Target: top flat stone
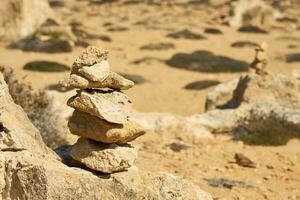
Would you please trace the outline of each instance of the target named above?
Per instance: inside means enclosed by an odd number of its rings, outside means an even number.
[[[72,70],[80,68],[86,66],[91,66],[101,62],[105,60],[107,60],[108,52],[107,50],[103,50],[97,47],[93,46],[90,46],[82,52],[78,57],[73,64],[72,69]]]
[[[69,79],[64,81],[64,84],[69,87],[72,87],[80,89],[92,89],[105,88],[109,88],[117,90],[125,90],[130,88],[134,85],[133,81],[129,80],[114,72],[110,71],[110,67],[109,63],[107,59],[108,51],[97,48],[99,47],[90,46],[80,54],[73,64],[72,66],[71,73]]]

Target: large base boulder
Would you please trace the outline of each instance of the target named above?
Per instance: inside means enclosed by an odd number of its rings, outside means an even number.
[[[3,199],[62,199],[60,200],[75,199],[81,200],[88,199],[99,199],[115,200],[120,199],[124,200],[155,199],[168,200],[179,199],[212,200],[212,197],[207,193],[201,190],[195,185],[176,176],[166,173],[159,173],[145,172],[134,168],[126,172],[118,173],[110,175],[105,175],[93,173],[79,168],[70,168],[58,161],[30,155],[30,153],[25,151],[15,152],[7,152],[0,153],[0,198]]]
[[[133,166],[134,161],[137,159],[137,153],[133,146],[128,145],[124,146],[119,146],[115,144],[105,144],[101,143],[81,137],[70,149],[70,156],[75,160],[81,163],[86,166],[90,169],[98,171],[105,173],[111,173],[115,172],[124,171]]]
[[[195,199],[212,200],[210,195],[199,189],[199,187],[185,180],[167,173],[160,173],[144,172],[137,169],[131,169],[127,172],[118,173],[110,175],[105,175],[89,171],[79,168],[69,167],[64,164],[55,153],[44,144],[39,132],[31,123],[21,107],[16,105],[9,94],[7,86],[4,81],[0,73],[0,133],[0,199],[60,199],[64,200],[71,199],[106,199],[110,200],[123,199],[137,199]]]

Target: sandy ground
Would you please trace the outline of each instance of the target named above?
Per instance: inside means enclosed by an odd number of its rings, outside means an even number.
[[[177,53],[184,53],[189,56],[193,51],[203,50],[208,51],[218,56],[225,56],[229,58],[250,63],[254,55],[253,48],[232,48],[231,44],[237,41],[246,40],[259,43],[265,41],[269,44],[268,52],[270,59],[269,68],[272,73],[279,73],[291,75],[292,71],[300,68],[300,62],[290,63],[285,62],[284,55],[288,53],[300,53],[300,32],[285,25],[277,29],[272,29],[269,34],[241,33],[229,27],[208,23],[211,17],[218,14],[217,10],[210,9],[197,5],[185,7],[181,6],[166,6],[160,7],[153,5],[136,4],[130,5],[89,5],[84,1],[68,1],[65,7],[55,9],[65,23],[76,21],[81,23],[86,29],[111,38],[112,42],[104,42],[96,39],[93,44],[110,50],[109,58],[112,69],[117,72],[142,76],[148,81],[137,85],[132,89],[125,92],[132,98],[135,109],[146,112],[169,112],[184,115],[189,115],[204,112],[205,97],[210,88],[198,90],[188,90],[184,88],[187,84],[197,81],[214,80],[222,82],[238,77],[243,72],[233,73],[216,72],[211,73],[175,68],[166,63]],[[214,140],[204,140],[196,144],[185,144],[191,147],[178,152],[172,150],[167,146],[172,143],[173,137],[162,140],[159,134],[150,134],[136,141],[136,143],[140,148],[140,157],[137,164],[140,168],[155,171],[166,171],[174,173],[190,180],[212,194],[215,199],[300,199],[300,141],[295,139],[282,146],[248,146],[239,141],[233,141],[224,136],[218,137]],[[22,69],[25,64],[31,61],[41,60],[58,62],[69,66],[83,48],[77,48],[71,53],[50,54],[26,52],[8,49],[3,44],[0,48],[0,63],[9,65],[16,69],[18,76],[26,82],[30,82],[35,89],[42,89],[63,79],[70,72],[35,72]],[[212,178],[225,178],[231,180],[244,181],[246,185],[233,187],[232,189],[210,186],[206,180]],[[165,35],[188,28],[192,32],[201,34],[207,38],[203,40],[173,39]],[[241,167],[233,163],[234,153],[243,153],[255,161],[259,165],[254,169]],[[165,50],[141,50],[140,47],[149,43],[173,43],[174,48]],[[218,35],[204,33],[204,29],[209,27],[219,28],[223,33]],[[108,31],[112,27],[125,27],[126,31]],[[293,48],[288,47],[293,44]]]

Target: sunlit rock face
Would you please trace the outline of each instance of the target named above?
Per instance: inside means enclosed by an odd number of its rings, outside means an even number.
[[[0,40],[5,41],[15,41],[22,38],[26,37],[35,32],[38,27],[51,15],[51,11],[47,0],[0,0]]]

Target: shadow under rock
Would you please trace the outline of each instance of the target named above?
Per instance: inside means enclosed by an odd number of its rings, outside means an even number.
[[[90,4],[100,4],[98,5],[104,4],[108,4],[118,2],[118,0],[90,0]]]
[[[237,42],[233,42],[231,45],[231,47],[238,48],[254,48],[259,46],[259,44],[251,41],[235,41]]]
[[[143,84],[149,82],[150,82],[150,81],[146,79],[142,76],[141,75],[133,74],[119,73],[121,75],[127,79],[131,80],[132,81],[136,84],[138,85],[139,84]]]
[[[300,62],[300,53],[293,53],[289,54],[286,54],[285,57],[285,61],[289,63],[296,62]]]
[[[224,33],[220,30],[216,28],[206,28],[204,31],[204,33],[211,34],[222,34]]]
[[[177,53],[170,58],[170,59],[166,61],[166,64],[172,67],[185,69],[188,70],[195,71],[212,73],[229,72],[243,72],[248,71],[249,65],[248,63],[244,61],[238,60],[224,56],[216,55],[208,51],[200,50],[190,53]]]
[[[64,164],[70,167],[75,167],[83,169],[88,171],[92,173],[100,178],[104,179],[108,179],[112,176],[109,174],[108,174],[100,172],[90,169],[78,161],[75,160],[71,157],[69,152],[72,146],[70,145],[64,145],[59,147],[55,149],[54,148],[55,153],[61,158],[63,164]]]
[[[145,58],[137,59],[131,62],[131,64],[135,64],[137,65],[145,63],[148,64],[152,64],[150,63],[154,61],[159,62],[166,62],[163,60],[158,58],[152,57],[143,57]]]
[[[268,34],[268,31],[262,29],[256,26],[252,26],[250,25],[248,26],[244,26],[238,29],[239,32],[251,33],[264,34]]]
[[[28,63],[24,65],[23,69],[26,70],[32,71],[47,72],[62,72],[69,71],[70,69],[70,67],[64,64],[58,63],[59,62],[46,61],[40,60],[42,61],[36,61],[28,62]]]
[[[182,39],[197,40],[201,40],[206,39],[206,37],[200,34],[196,33],[193,32],[187,29],[186,29],[179,31],[170,33],[166,36],[174,39]]]
[[[243,124],[239,125],[234,132],[234,139],[243,141],[245,144],[250,145],[274,146],[278,146],[285,145],[292,139],[297,138],[299,138],[299,136],[294,136],[296,135],[292,134],[288,127],[285,127],[285,124],[282,124],[278,123],[274,128],[274,123],[271,118],[270,116],[269,119],[265,120],[248,121]],[[298,130],[292,130],[298,132],[300,131],[299,127]],[[272,130],[276,129],[276,133],[273,132]]]
[[[52,84],[47,86],[45,89],[50,90],[54,90],[60,92],[66,92],[70,91],[74,89],[73,87],[68,87],[63,85],[59,83],[55,84]]]
[[[176,46],[172,43],[166,43],[163,42],[159,43],[152,43],[144,45],[140,47],[140,50],[155,50],[153,51],[157,50],[155,51],[161,50],[165,50],[174,49],[175,47]]]
[[[202,81],[198,81],[192,82],[188,84],[184,87],[184,89],[191,90],[200,90],[204,89],[220,84],[220,82],[216,80],[200,80]]]
[[[121,26],[114,26],[116,27],[111,27],[107,29],[107,31],[112,32],[120,32],[129,31],[129,28]]]

